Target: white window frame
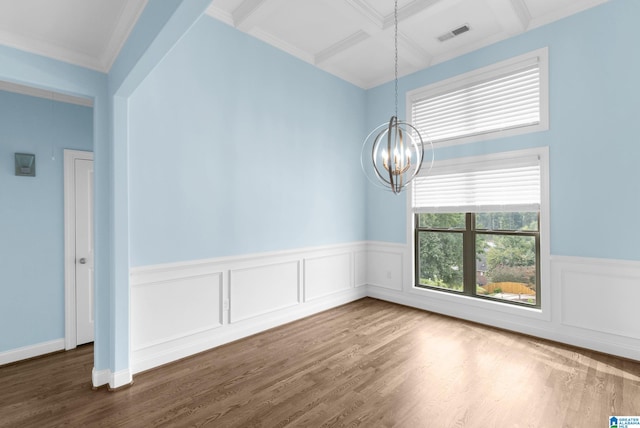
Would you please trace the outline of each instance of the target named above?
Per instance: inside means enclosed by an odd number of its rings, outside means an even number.
[[[407,92],[406,101],[407,118],[413,118],[413,107],[415,102],[428,98],[461,89],[468,86],[502,76],[510,70],[516,70],[524,64],[538,62],[540,73],[540,120],[538,124],[505,129],[467,136],[452,138],[433,142],[434,147],[445,147],[455,145],[464,144],[548,130],[549,126],[549,88],[548,65],[548,48],[544,47],[516,57],[478,69],[429,85]]]
[[[405,268],[406,278],[410,278],[411,283],[405,286],[405,291],[409,293],[427,297],[433,302],[449,308],[453,305],[459,305],[472,311],[481,310],[486,310],[547,321],[551,319],[552,304],[551,299],[550,226],[549,165],[549,151],[547,146],[535,148],[444,160],[435,162],[434,166],[440,173],[455,172],[465,165],[475,165],[480,166],[498,162],[502,163],[512,160],[517,163],[518,159],[529,158],[533,156],[538,156],[540,161],[540,288],[541,308],[531,308],[513,304],[435,290],[416,286],[415,269],[415,216],[412,208],[413,192],[413,183],[408,187],[407,204],[407,242],[411,244],[408,250],[410,263]]]

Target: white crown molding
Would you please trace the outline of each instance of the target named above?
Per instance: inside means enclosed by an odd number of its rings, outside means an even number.
[[[533,29],[567,17],[602,4],[609,2],[611,0],[583,0],[585,1],[571,3],[567,6],[559,9],[556,9],[547,14],[533,18],[531,21],[528,29]]]
[[[127,1],[120,13],[107,45],[98,60],[104,70],[110,70],[118,55],[124,45],[140,16],[146,7],[148,0],[135,1],[137,2]]]
[[[213,18],[235,27],[235,25],[232,13],[224,10],[218,7],[215,1],[206,9],[205,14]]]
[[[286,42],[281,39],[274,36],[273,35],[258,28],[254,28],[247,33],[263,41],[268,44],[281,50],[308,63],[313,64],[315,59],[313,55],[306,51],[298,48],[295,46]]]
[[[362,54],[358,45],[369,38],[376,38],[375,43],[386,43],[382,40],[393,27],[394,16],[388,5],[381,11],[372,6],[380,4],[371,0],[321,0],[316,3],[323,18],[330,22],[333,15],[348,16],[348,26],[333,29],[329,27],[315,35],[304,35],[314,40],[314,51],[300,49],[295,31],[306,31],[300,28],[285,36],[280,37],[264,29],[271,28],[273,18],[279,20],[285,17],[295,21],[294,8],[290,7],[295,0],[244,0],[231,2],[213,2],[206,10],[207,15],[252,35],[304,61],[317,66],[330,73],[365,89],[393,80],[392,72],[370,78],[359,76],[332,57],[337,56],[348,61],[343,51],[353,49],[354,55]],[[471,20],[470,25],[477,18],[478,24],[493,25],[493,36],[477,41],[481,34],[468,37],[468,46],[460,48],[450,47],[454,50],[438,56],[434,51],[422,57],[425,48],[420,40],[404,41],[400,60],[414,66],[400,72],[407,74],[507,38],[606,3],[611,0],[576,0],[559,4],[547,0],[535,15],[535,0],[481,0],[486,11]],[[96,53],[81,47],[72,50],[63,42],[54,42],[46,37],[32,34],[21,34],[19,29],[15,32],[0,27],[0,39],[4,45],[24,51],[105,73],[109,71],[129,36],[132,29],[148,4],[148,0],[122,0],[117,13],[117,18],[101,36],[103,45],[94,48]],[[398,22],[408,21],[416,25],[420,23],[428,28],[433,20],[439,20],[457,13],[455,7],[464,8],[472,0],[408,0],[398,11]],[[27,13],[15,19],[29,19],[31,14]],[[8,17],[12,7],[6,5],[6,12]],[[428,32],[423,32],[421,37],[430,37]],[[345,34],[352,34],[344,39]],[[366,49],[371,48],[367,42]],[[342,38],[338,43],[333,41]]]
[[[4,45],[35,54],[98,71],[105,73],[107,71],[96,57],[68,49],[49,42],[32,37],[29,37],[6,31],[0,30],[0,39]]]
[[[361,78],[358,76],[338,70],[334,67],[325,67],[321,64],[317,66],[324,71],[337,77],[358,87],[362,89],[369,89],[379,85],[377,84],[371,84],[370,80]],[[390,79],[387,79],[380,82],[379,84],[386,83]]]
[[[100,52],[83,52],[65,47],[45,39],[0,29],[0,39],[4,45],[71,64],[105,73],[108,72],[149,0],[125,1],[124,6],[120,12],[106,44]]]
[[[367,90],[394,81],[394,72],[390,72],[372,79],[363,79],[353,80],[350,75],[349,78],[340,76],[343,79],[363,89]],[[399,69],[398,76],[400,78],[407,76],[442,61],[438,61],[438,58],[429,56],[424,58],[425,64],[424,66],[415,66],[417,65],[404,66]]]

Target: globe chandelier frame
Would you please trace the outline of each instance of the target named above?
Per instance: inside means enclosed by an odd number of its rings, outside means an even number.
[[[397,194],[401,193],[418,174],[423,166],[425,155],[425,142],[417,128],[405,121],[398,119],[398,1],[395,0],[394,9],[394,47],[395,51],[394,66],[394,83],[395,105],[394,115],[386,122],[373,129],[365,139],[361,152],[361,166],[366,175],[373,183]],[[365,164],[372,165],[376,178],[372,178]],[[433,144],[428,140],[430,146],[431,160],[430,168],[434,161]]]

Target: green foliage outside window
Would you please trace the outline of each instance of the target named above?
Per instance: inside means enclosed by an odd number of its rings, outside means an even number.
[[[537,212],[480,213],[469,217],[463,213],[445,213],[417,214],[417,271],[421,285],[463,292],[464,286],[464,233],[471,233],[475,242],[475,275],[474,294],[506,298],[502,293],[523,294],[514,296],[521,302],[534,305],[537,286],[537,250],[536,245],[539,226]],[[466,224],[469,219],[475,220],[475,225]]]
[[[462,235],[442,232],[432,232],[430,233],[421,233],[419,236],[420,281],[422,285],[427,285],[461,291],[463,287],[463,249]]]

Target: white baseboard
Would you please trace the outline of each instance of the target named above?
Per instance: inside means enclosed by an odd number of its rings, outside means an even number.
[[[110,377],[109,384],[110,389],[115,389],[130,385],[131,385],[133,380],[132,373],[130,369],[126,369],[114,373],[110,373]]]
[[[100,370],[96,370],[94,366],[92,373],[92,384],[94,388],[96,388],[107,385],[111,389],[115,389],[130,385],[133,381],[132,372],[128,369],[116,372],[115,373],[108,369]]]
[[[0,366],[6,364],[55,352],[65,349],[65,343],[64,338],[54,340],[14,349],[0,353]]]
[[[109,369],[102,370],[98,370],[94,367],[92,370],[92,384],[94,388],[97,388],[106,385],[108,385],[111,379],[111,373]]]

